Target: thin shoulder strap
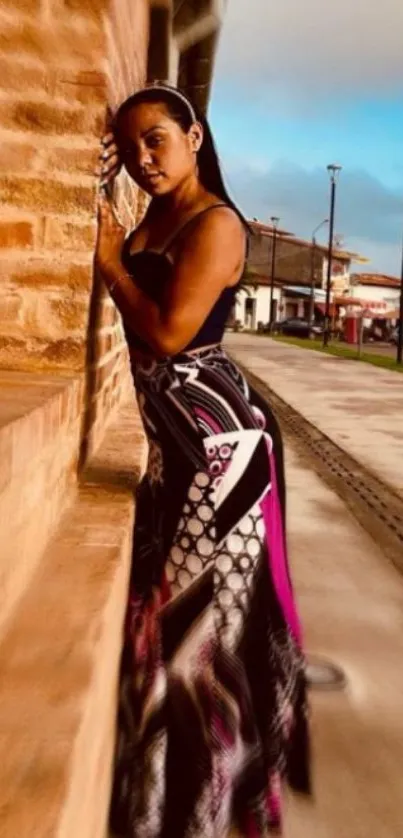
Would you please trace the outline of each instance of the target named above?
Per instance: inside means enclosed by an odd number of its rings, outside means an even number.
[[[227,203],[221,202],[207,207],[195,214],[190,218],[182,225],[174,233],[168,241],[164,248],[162,252],[165,255],[172,245],[177,238],[182,234],[185,229],[189,226],[197,219],[211,210],[221,207],[226,207],[230,208]]]

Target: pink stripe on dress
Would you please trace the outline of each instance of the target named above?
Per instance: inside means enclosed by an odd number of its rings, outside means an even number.
[[[268,453],[270,462],[271,478],[271,489],[262,500],[260,505],[264,519],[268,548],[269,560],[274,586],[286,621],[298,643],[301,644],[302,637],[301,628],[287,571],[287,561],[284,537],[282,515],[278,494],[275,461],[268,444]]]
[[[222,430],[220,426],[216,423],[208,413],[201,408],[195,408],[195,413],[201,420],[205,422],[208,427],[213,431],[213,433],[219,434]]]

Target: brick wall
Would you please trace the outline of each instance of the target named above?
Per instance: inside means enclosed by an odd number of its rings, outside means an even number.
[[[0,252],[2,291],[0,298],[0,368],[81,373],[86,371],[87,387],[84,430],[92,448],[98,441],[110,412],[129,388],[127,360],[118,315],[99,282],[93,280],[93,251],[96,233],[95,218],[97,179],[94,175],[99,149],[99,140],[105,125],[107,105],[113,109],[145,80],[148,40],[148,0],[3,0],[1,12],[0,70],[2,81],[0,99]],[[125,222],[131,228],[142,209],[134,186],[122,176],[115,192]]]

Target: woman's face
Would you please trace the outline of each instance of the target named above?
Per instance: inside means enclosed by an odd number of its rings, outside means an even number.
[[[142,103],[135,106],[123,116],[119,130],[119,150],[122,162],[129,174],[141,188],[152,196],[161,196],[173,191],[195,171],[196,155],[202,140],[202,129],[198,122],[194,124],[186,134],[172,118],[163,103]]]

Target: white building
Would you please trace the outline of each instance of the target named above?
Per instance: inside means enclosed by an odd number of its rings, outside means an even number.
[[[327,257],[328,249],[322,245],[297,238],[285,230],[275,230],[276,246],[274,264],[273,318],[275,322],[296,316],[307,317],[309,313],[312,282],[314,284],[315,314],[323,317],[325,306],[325,292],[328,262]],[[274,235],[273,227],[253,220],[250,224],[253,231],[250,241],[249,255],[245,276],[237,296],[229,325],[234,325],[236,321],[240,328],[256,330],[260,324],[267,325],[270,320],[271,277]],[[356,254],[335,248],[333,253],[331,281],[332,295],[340,296],[348,291],[350,282],[350,267],[352,261],[361,262],[366,261]]]
[[[379,320],[383,314],[390,314],[397,311],[399,304],[401,283],[398,278],[386,275],[363,273],[362,274],[352,274],[350,285],[350,297],[362,301],[369,309],[375,313],[379,313]]]
[[[237,294],[235,304],[234,317],[241,325],[244,329],[256,330],[259,323],[268,324],[270,317],[270,284],[259,281],[255,283],[245,282]],[[281,307],[282,299],[282,290],[276,286],[273,290],[273,299],[278,311]]]

